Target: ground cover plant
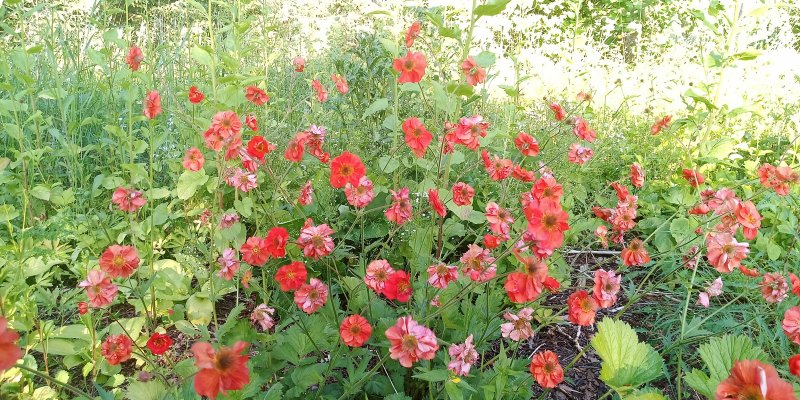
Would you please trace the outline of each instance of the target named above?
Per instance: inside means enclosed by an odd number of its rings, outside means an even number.
[[[329,33],[339,45],[322,51],[292,47],[304,38],[267,1],[100,2],[83,15],[72,4],[11,1],[1,5],[0,134],[0,398],[19,399],[361,399],[796,399],[800,391],[800,301],[797,104],[731,107],[723,101],[727,73],[759,57],[767,41],[738,45],[745,18],[756,18],[773,9],[797,24],[796,6],[770,3],[744,13],[741,3],[712,2],[679,17],[686,26],[717,39],[697,45],[706,80],[685,89],[679,111],[636,113],[608,106],[589,86],[532,99],[523,92],[533,75],[521,60],[533,31],[517,31],[497,50],[478,38],[478,30],[508,16],[561,14],[574,48],[579,35],[603,43],[592,24],[604,14],[633,24],[653,9],[649,23],[661,23],[678,9],[642,1],[638,11],[614,1],[543,10],[506,0],[472,1],[462,14],[447,6],[398,5],[358,16],[370,29]],[[613,31],[625,63],[635,58],[626,28]]]

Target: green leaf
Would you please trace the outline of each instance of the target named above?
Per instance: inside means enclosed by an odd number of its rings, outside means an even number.
[[[186,302],[187,318],[193,325],[206,325],[211,322],[214,304],[207,298],[197,293],[189,297]]]
[[[685,378],[687,384],[699,393],[709,398],[714,398],[715,391],[720,382],[728,377],[734,361],[747,360],[758,360],[764,362],[768,362],[767,356],[762,349],[756,347],[750,338],[742,335],[735,336],[726,335],[719,338],[711,338],[709,342],[700,346],[698,352],[710,375],[701,370],[693,369]]]
[[[678,245],[682,245],[685,244],[693,238],[697,236],[694,229],[697,227],[697,223],[693,220],[684,217],[680,217],[673,220],[670,224],[670,233]]]
[[[0,223],[4,223],[12,220],[16,218],[20,215],[13,205],[5,204],[0,204]]]
[[[376,100],[366,109],[362,115],[362,119],[363,119],[387,108],[389,104],[388,98],[381,98]]]
[[[494,53],[487,51],[483,51],[474,57],[475,61],[480,67],[487,68],[495,63],[496,57]]]
[[[658,353],[648,344],[639,342],[636,332],[625,322],[606,318],[601,322],[597,324],[598,332],[591,341],[591,344],[602,361],[602,366],[600,377],[607,385],[615,390],[621,397],[630,393],[636,388],[659,377],[663,376],[665,368],[664,362]]]
[[[167,389],[164,384],[157,380],[152,380],[147,382],[133,381],[130,382],[126,393],[126,399],[131,400],[160,400],[164,398],[167,393]]]
[[[490,0],[485,4],[479,6],[475,8],[474,13],[477,16],[493,16],[501,13],[510,2],[512,0]]]
[[[291,376],[292,381],[298,386],[305,389],[324,380],[323,373],[327,368],[327,364],[313,364],[307,366],[297,367],[292,371]]]
[[[194,46],[190,51],[190,53],[193,59],[202,65],[208,66],[212,64],[213,60],[212,56],[210,52],[203,48],[198,46]]]
[[[447,380],[449,378],[449,374],[448,370],[442,369],[433,370],[427,371],[413,375],[414,378],[430,382],[439,382]]]
[[[462,390],[458,386],[457,384],[451,381],[447,381],[445,384],[445,389],[450,400],[461,400],[464,398]]]
[[[203,170],[195,172],[189,171],[184,171],[179,178],[176,189],[177,195],[181,200],[186,200],[192,197],[196,193],[197,189],[208,181],[208,177]]]
[[[396,158],[388,156],[381,156],[378,161],[379,168],[385,173],[391,173],[395,171],[400,166],[400,162]]]

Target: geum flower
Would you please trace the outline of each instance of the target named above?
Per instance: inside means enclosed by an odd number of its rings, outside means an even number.
[[[416,361],[423,360],[430,360],[435,357],[435,353],[439,348],[435,334],[429,329],[413,320],[411,316],[399,317],[396,324],[386,330],[385,334],[390,343],[390,357],[399,361],[401,365],[407,368],[411,368]]]
[[[231,347],[220,347],[216,352],[208,342],[197,342],[191,347],[195,358],[195,364],[199,369],[194,378],[194,388],[198,394],[214,400],[220,393],[224,394],[230,390],[239,390],[245,387],[250,381],[250,374],[247,364],[249,357],[241,354],[250,344],[239,340]]]

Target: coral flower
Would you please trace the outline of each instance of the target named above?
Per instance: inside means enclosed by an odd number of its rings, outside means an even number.
[[[705,183],[705,178],[699,171],[691,169],[683,169],[682,173],[684,178],[688,181],[691,186],[695,188]]]
[[[536,179],[534,171],[529,171],[525,169],[519,165],[515,165],[512,172],[511,177],[522,182],[532,182]]]
[[[523,155],[533,157],[538,155],[540,151],[540,147],[538,141],[530,135],[525,132],[519,132],[514,141],[516,147]]]
[[[788,361],[790,373],[799,378],[800,378],[800,354],[797,354],[791,357],[790,357]],[[0,369],[2,369],[1,366]]]
[[[400,74],[397,83],[416,83],[420,82],[425,73],[427,62],[425,57],[422,53],[416,52],[411,52],[410,49],[405,57],[395,58],[393,62],[393,68]]]
[[[557,356],[554,352],[548,350],[548,351],[539,352],[533,355],[529,369],[530,372],[539,385],[544,388],[554,388],[563,381],[564,376],[563,371]]]
[[[268,243],[265,238],[253,236],[247,239],[245,243],[241,246],[240,251],[242,255],[242,259],[247,263],[254,266],[263,266],[269,259],[271,255]]]
[[[161,333],[155,333],[147,340],[146,344],[147,348],[155,355],[162,355],[166,353],[173,344],[174,343],[173,339],[169,335]]]
[[[345,186],[345,193],[348,203],[357,208],[365,208],[374,198],[373,186],[372,181],[365,176],[362,176],[359,180],[357,185],[354,185],[348,182]]]
[[[109,278],[126,278],[131,276],[138,267],[140,262],[136,249],[131,246],[114,244],[110,246],[104,251],[99,260],[99,265],[101,270],[108,274]]]
[[[467,251],[463,254],[460,260],[463,266],[463,273],[471,278],[471,280],[481,283],[488,281],[495,277],[497,269],[495,262],[495,258],[491,256],[488,249],[484,249],[479,246],[474,244],[470,244]]]
[[[271,256],[275,258],[283,258],[286,254],[286,250],[285,250],[289,237],[287,230],[282,227],[272,227],[265,238],[266,244]]]
[[[311,278],[308,284],[302,285],[294,294],[294,301],[301,310],[308,314],[312,314],[326,304],[328,296],[328,287],[323,282],[316,278]]]
[[[220,270],[217,275],[222,278],[229,281],[233,279],[233,278],[240,268],[240,264],[237,257],[235,250],[231,248],[226,248],[221,255],[217,260],[217,261],[220,266]]]
[[[584,290],[580,290],[571,294],[568,299],[568,320],[575,324],[583,326],[588,326],[594,323],[596,312],[598,308],[598,303]]]
[[[427,270],[429,278],[428,279],[428,283],[434,287],[441,289],[445,289],[450,282],[455,281],[458,277],[458,267],[454,266],[449,266],[443,263],[441,263],[430,266]]]
[[[234,136],[238,136],[240,133],[242,128],[242,124],[237,114],[233,111],[223,111],[221,112],[217,112],[213,117],[210,129],[223,139],[228,139]]]
[[[628,266],[641,266],[650,262],[650,258],[642,240],[638,239],[632,239],[628,246],[621,251],[620,255],[623,261],[623,265]]]
[[[729,376],[716,387],[715,400],[735,400],[739,399],[770,400],[796,400],[793,388],[791,384],[781,379],[774,367],[756,360],[735,360]]]
[[[356,155],[346,151],[340,155],[332,159],[330,165],[330,182],[332,187],[337,188],[342,188],[348,183],[354,185],[358,185],[362,177],[365,176],[366,169],[360,158]]]
[[[188,94],[188,98],[191,103],[196,104],[201,102],[205,99],[205,95],[195,86],[191,86],[189,89]]]
[[[312,81],[312,88],[316,93],[317,98],[319,102],[323,103],[327,101],[328,99],[328,93],[326,89],[322,84],[320,81],[316,79]]]
[[[392,272],[384,285],[383,292],[387,299],[400,301],[401,302],[408,302],[413,292],[413,289],[410,282],[410,277],[408,273],[401,270]]]
[[[485,215],[489,224],[491,230],[502,238],[508,240],[511,226],[515,220],[509,211],[500,207],[496,202],[489,202],[486,207]]]
[[[549,107],[554,113],[554,119],[557,121],[562,121],[566,117],[566,113],[563,108],[559,104],[555,103],[550,103]]]
[[[517,315],[507,312],[503,316],[508,322],[501,324],[501,336],[516,341],[526,340],[534,335],[531,323],[533,312],[533,308],[525,307]]]
[[[450,142],[464,145],[471,150],[477,150],[480,144],[479,138],[487,136],[489,124],[483,120],[483,117],[479,115],[475,115],[471,117],[463,117],[459,119],[459,123],[456,125],[454,130],[446,135],[446,139]]]
[[[337,74],[333,74],[332,76],[331,74],[331,79],[334,83],[338,91],[342,94],[347,94],[349,91],[349,87],[346,80],[343,76]]]
[[[617,276],[614,271],[607,271],[603,269],[597,269],[594,274],[594,286],[592,295],[600,308],[608,308],[613,306],[617,301],[617,295],[620,290],[621,276]]]
[[[401,128],[405,135],[405,142],[414,153],[416,157],[423,157],[428,147],[432,140],[432,135],[421,121],[417,117],[412,117],[407,119],[402,123]]]
[[[243,389],[250,381],[250,374],[247,364],[249,357],[241,354],[250,344],[239,340],[231,347],[221,347],[216,352],[208,342],[197,342],[191,347],[195,358],[195,364],[199,369],[194,379],[194,388],[199,395],[215,400],[220,393],[225,395],[226,391]]]
[[[789,273],[790,281],[792,286],[791,290],[795,295],[800,296],[800,278],[798,278],[798,276],[793,273]]]
[[[763,279],[760,285],[762,295],[765,300],[770,303],[778,303],[786,299],[788,295],[788,284],[784,275],[777,272],[767,273],[763,274]]]
[[[499,181],[508,178],[513,172],[514,166],[512,161],[508,159],[503,159],[496,155],[493,155],[490,159],[489,154],[486,150],[482,150],[481,154],[484,164],[484,168],[492,180]]]
[[[245,90],[245,98],[252,103],[257,106],[261,106],[268,102],[270,98],[265,91],[255,86],[247,86]]]
[[[390,190],[392,200],[392,204],[385,212],[387,219],[400,225],[401,225],[410,220],[412,215],[412,208],[409,196],[409,189],[405,187],[398,191]]]
[[[143,112],[145,116],[149,119],[153,119],[158,116],[162,112],[161,101],[158,90],[154,90],[147,93],[143,102],[144,108]]]
[[[500,237],[490,234],[485,234],[483,240],[484,238],[484,246],[489,249],[493,249],[497,248],[500,244],[502,240]]]
[[[122,187],[118,187],[112,195],[112,203],[116,204],[120,209],[121,211],[128,212],[135,212],[146,204],[146,199],[141,191],[132,190]]]
[[[472,203],[472,199],[475,193],[474,189],[469,185],[463,182],[457,182],[452,188],[452,195],[453,201],[456,205],[461,206],[469,205]]]
[[[671,122],[672,117],[669,115],[667,115],[655,122],[651,127],[651,135],[656,135],[660,133],[663,129],[668,128]]]
[[[568,161],[577,164],[582,165],[589,161],[593,157],[594,153],[591,148],[584,147],[577,143],[571,145],[568,155]]]
[[[110,365],[117,365],[130,359],[131,355],[133,342],[128,336],[124,334],[112,335],[107,337],[101,346],[101,353]]]
[[[247,147],[247,151],[248,155],[258,159],[259,161],[264,162],[265,156],[271,152],[276,148],[274,144],[269,143],[264,137],[258,135],[251,138],[248,142]]]
[[[633,186],[637,188],[641,188],[644,184],[645,178],[644,171],[642,167],[639,163],[633,163],[630,167],[630,179]]]
[[[544,287],[544,283],[548,276],[548,267],[546,263],[537,257],[524,257],[517,256],[518,260],[523,264],[524,272],[513,272],[508,275],[504,287],[512,303],[525,303],[535,300],[541,293]]]
[[[304,71],[305,67],[305,60],[303,57],[297,56],[292,60],[292,64],[295,72],[301,73]]]
[[[435,213],[441,217],[445,217],[447,212],[444,204],[440,198],[438,194],[438,189],[429,189],[428,193],[429,195],[429,199],[431,206]]]
[[[298,204],[305,206],[312,204],[313,200],[313,195],[314,191],[313,190],[312,181],[308,180],[303,186],[301,190],[300,194],[298,198]]]
[[[800,306],[795,306],[788,309],[784,314],[784,318],[782,322],[782,328],[785,334],[789,339],[791,341],[800,346]]]
[[[85,315],[89,310],[88,304],[86,302],[80,301],[82,302],[78,302],[77,307],[78,311],[80,315]]]
[[[435,334],[429,329],[413,320],[411,316],[399,317],[396,324],[386,330],[385,334],[390,343],[390,358],[398,360],[401,365],[407,368],[411,368],[414,363],[420,360],[430,360],[435,357],[435,353],[439,348]]]
[[[372,332],[372,328],[366,318],[365,318],[358,314],[349,316],[342,321],[339,331],[342,342],[349,347],[361,347],[367,342],[370,337]]]
[[[538,179],[530,191],[533,197],[539,200],[547,199],[556,203],[560,203],[561,198],[563,195],[563,188],[551,175],[546,175]]]
[[[590,128],[587,121],[581,118],[577,117],[574,120],[573,132],[575,136],[592,144],[596,139],[596,134],[594,130]]]
[[[405,44],[407,48],[411,48],[413,45],[415,40],[419,34],[421,29],[421,25],[419,21],[414,21],[409,27],[405,35]]]
[[[104,307],[112,303],[116,297],[118,292],[118,287],[112,283],[110,278],[102,270],[93,270],[88,273],[87,278],[78,285],[86,290],[87,296],[92,307]]]
[[[284,158],[289,161],[298,163],[302,161],[303,155],[305,151],[305,143],[306,139],[305,135],[299,135],[291,140],[290,140],[284,153]]]
[[[185,169],[196,172],[203,168],[204,162],[205,164],[205,159],[201,151],[197,147],[193,147],[188,149],[183,160],[182,164]]]
[[[551,200],[541,200],[528,205],[524,210],[528,223],[527,230],[537,242],[537,246],[544,249],[555,249],[559,247],[563,244],[564,234],[563,232],[569,229],[568,216],[559,203]]]
[[[475,86],[485,81],[487,76],[486,75],[486,70],[482,67],[478,65],[474,58],[470,56],[462,62],[461,67],[463,73],[465,74],[467,83],[472,86]]]
[[[706,240],[706,256],[710,264],[718,271],[724,273],[729,273],[740,266],[742,260],[746,258],[749,251],[749,247],[748,243],[740,243],[736,241],[730,233],[725,232],[721,233],[713,233],[709,234]]]
[[[317,260],[331,253],[334,248],[334,243],[331,236],[334,232],[327,224],[323,224],[316,226],[313,223],[312,219],[308,218],[300,232],[297,243],[302,248],[304,256]]]
[[[448,350],[451,360],[448,364],[448,369],[454,374],[458,376],[466,376],[474,363],[478,360],[478,354],[473,343],[473,335],[469,335],[463,344],[453,344]]]
[[[279,284],[282,291],[286,292],[299,289],[305,282],[307,278],[307,271],[304,263],[297,261],[295,261],[287,265],[279,267],[275,275],[275,279]]]
[[[129,50],[125,61],[129,66],[132,71],[137,71],[140,67],[141,62],[143,61],[144,57],[142,50],[136,46],[132,46]]]
[[[275,309],[270,307],[263,303],[254,308],[250,316],[251,321],[258,324],[263,331],[269,331],[274,325],[274,321],[273,316]]]
[[[391,275],[395,272],[386,260],[374,260],[367,265],[364,280],[367,286],[374,291],[379,294],[383,293],[386,283]]]
[[[6,318],[0,315],[0,372],[12,368],[22,356],[22,349],[15,343],[19,338],[18,333],[8,328],[8,322]]]
[[[762,218],[752,201],[747,201],[745,202],[738,202],[734,208],[734,213],[738,223],[742,225],[744,235],[746,239],[753,240],[757,235],[758,230],[761,226],[761,222]]]

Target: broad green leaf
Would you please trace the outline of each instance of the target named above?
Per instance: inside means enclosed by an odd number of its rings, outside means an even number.
[[[395,171],[400,166],[400,162],[396,158],[388,156],[381,156],[378,161],[379,168],[385,173],[391,173]]]
[[[687,384],[699,393],[710,399],[714,399],[714,393],[720,382],[728,377],[735,360],[759,360],[763,362],[768,362],[768,357],[761,349],[754,345],[751,339],[742,335],[735,336],[726,335],[718,338],[711,338],[709,342],[700,346],[698,352],[710,375],[701,370],[693,369],[685,378]]]
[[[636,332],[625,322],[606,318],[598,324],[598,332],[591,341],[591,344],[602,361],[602,366],[600,378],[621,396],[625,396],[638,387],[659,377],[664,375],[665,366],[661,356],[648,344],[639,342]]]
[[[414,378],[430,382],[439,382],[447,380],[449,377],[449,371],[444,369],[438,369],[434,370],[426,371],[413,375]]]
[[[486,3],[475,8],[474,13],[477,16],[493,16],[501,13],[510,2],[512,0],[490,0],[486,2]]]
[[[182,201],[190,198],[196,193],[197,189],[208,181],[208,177],[203,170],[195,172],[191,171],[184,171],[179,178],[176,189],[177,195]]]
[[[135,381],[131,381],[126,392],[126,399],[131,400],[160,400],[164,398],[168,391],[164,384],[157,380],[152,380],[147,382]]]
[[[186,303],[187,318],[193,325],[206,325],[211,322],[214,304],[209,299],[196,293],[189,297]]]
[[[476,62],[480,67],[487,68],[495,63],[496,57],[494,53],[487,51],[483,51],[474,57]]]
[[[385,98],[381,98],[376,100],[366,109],[362,115],[362,119],[363,119],[387,108],[389,104],[389,100]]]
[[[4,223],[12,220],[16,218],[20,215],[16,210],[13,205],[5,204],[0,204],[0,223]]]
[[[212,64],[213,60],[212,56],[210,52],[203,48],[198,46],[194,46],[190,51],[190,53],[193,59],[202,65],[208,66]]]

